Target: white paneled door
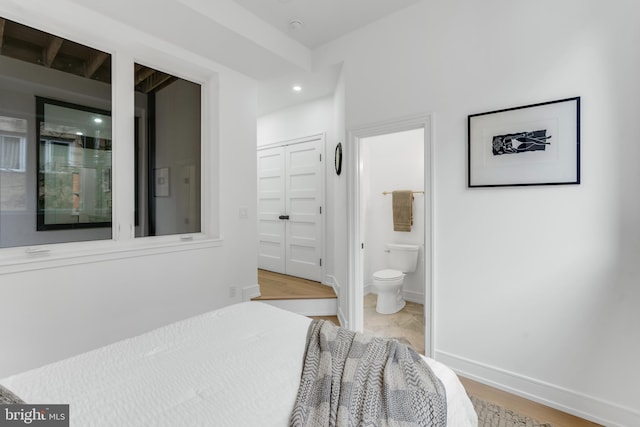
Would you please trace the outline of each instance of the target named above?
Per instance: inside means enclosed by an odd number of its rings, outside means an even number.
[[[258,267],[263,269],[317,281],[321,281],[323,187],[322,158],[323,138],[315,137],[297,143],[258,150],[257,154],[258,176]]]
[[[282,146],[257,151],[258,199],[258,268],[285,274],[285,261],[286,257],[285,246],[285,223],[278,218],[285,213],[285,154]]]

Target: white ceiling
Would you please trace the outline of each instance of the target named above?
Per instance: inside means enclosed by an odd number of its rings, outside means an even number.
[[[423,0],[160,0],[112,0],[108,2],[101,0],[58,0],[50,5],[73,4],[73,10],[82,8],[94,11],[141,31],[146,32],[236,70],[258,81],[258,114],[262,115],[297,104],[332,95],[339,76],[339,66],[318,70],[311,69],[313,50],[317,47],[391,14]],[[303,26],[295,31],[288,28],[291,20],[300,20]],[[302,92],[294,93],[291,89],[294,84],[302,85]],[[41,13],[47,13],[46,8],[40,5]]]
[[[233,0],[238,4],[272,26],[312,50],[318,47],[421,0]],[[339,75],[339,66],[326,70],[296,71],[274,78],[259,81],[258,114],[263,115],[281,109],[322,97],[331,95],[334,91]],[[290,21],[299,21],[302,25],[297,29],[291,29]],[[292,87],[295,83],[303,87],[302,92],[293,92]]]
[[[258,115],[263,115],[298,104],[307,102],[324,97],[329,96],[333,94],[340,74],[341,64],[327,68],[309,72],[296,70],[282,75],[276,78],[260,81],[258,84]],[[292,89],[293,85],[299,85],[303,91],[297,92]]]
[[[417,2],[422,0],[233,0],[238,4],[273,26],[311,49],[317,47]],[[302,28],[293,31],[288,24],[295,19],[302,23]]]

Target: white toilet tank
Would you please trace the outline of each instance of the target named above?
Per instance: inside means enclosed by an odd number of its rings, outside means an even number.
[[[387,244],[389,268],[401,271],[407,273],[415,272],[417,265],[419,251],[419,247],[418,245],[391,243]]]

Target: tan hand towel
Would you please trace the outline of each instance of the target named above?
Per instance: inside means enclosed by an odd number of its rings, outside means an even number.
[[[394,231],[410,232],[413,222],[413,214],[412,210],[413,204],[413,196],[412,191],[404,191],[393,191],[392,194],[393,219]]]

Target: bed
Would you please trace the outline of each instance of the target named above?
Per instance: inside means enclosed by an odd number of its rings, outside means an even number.
[[[300,382],[307,331],[312,319],[258,302],[245,302],[200,315],[52,364],[3,379],[0,383],[28,403],[70,404],[71,426],[261,426],[287,426]],[[477,420],[473,407],[455,373],[437,361],[425,358],[428,365],[445,386],[447,403],[447,425],[453,427],[476,426]]]

